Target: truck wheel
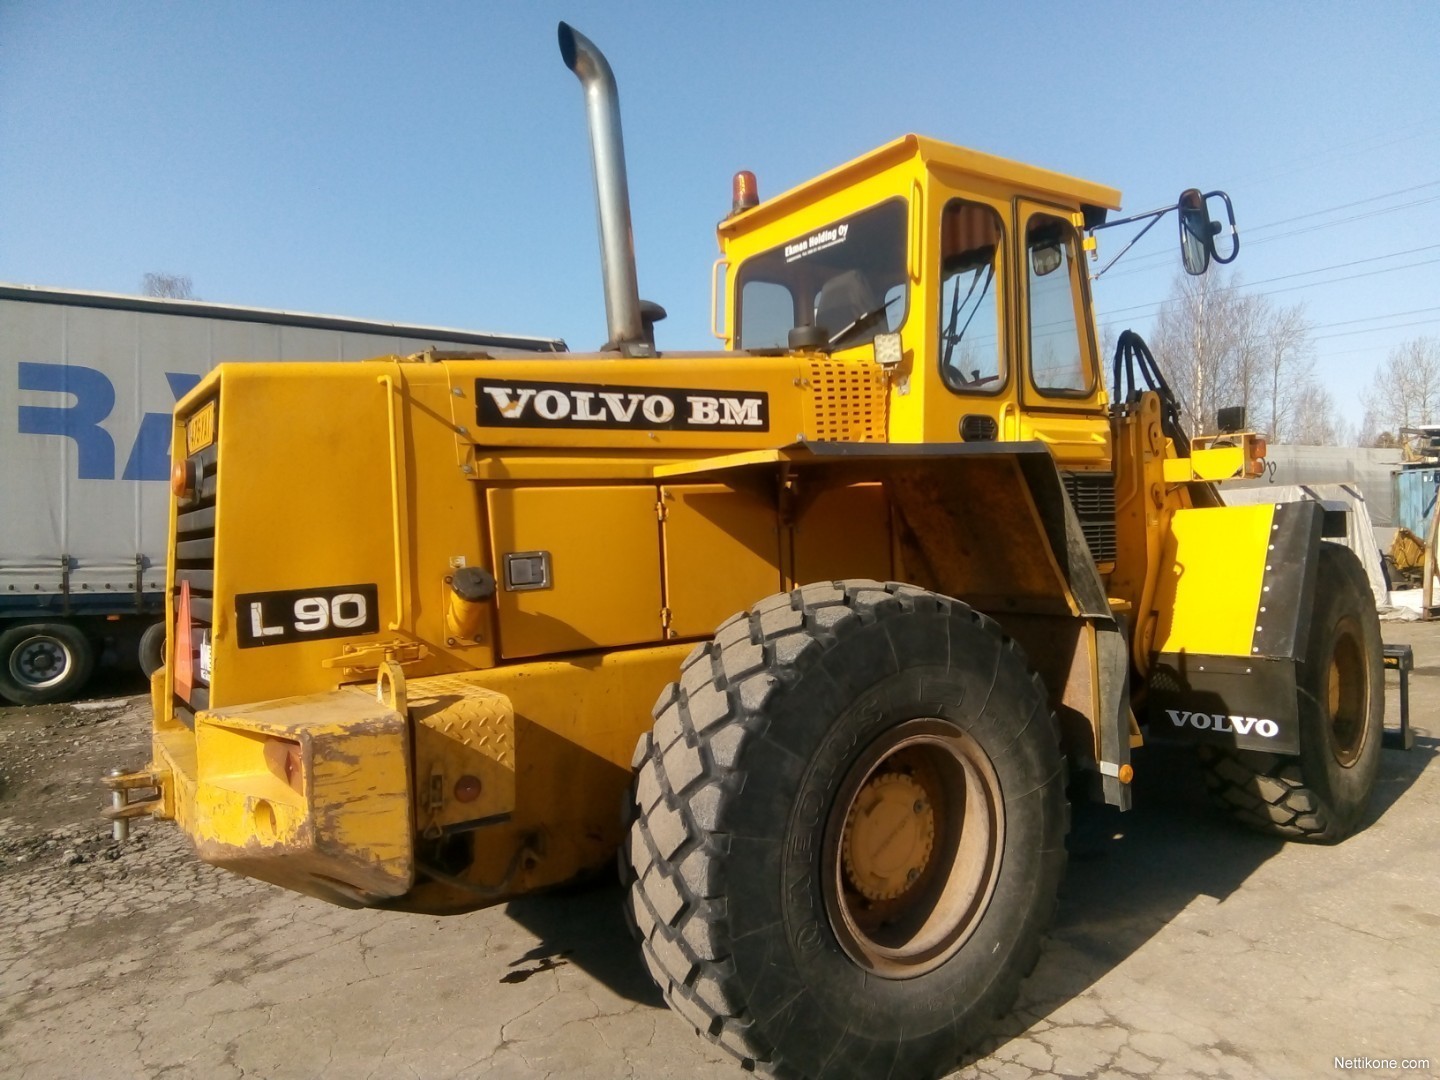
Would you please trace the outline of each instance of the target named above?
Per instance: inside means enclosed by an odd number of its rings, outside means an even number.
[[[1068,821],[1063,760],[1045,688],[997,624],[958,601],[896,583],[846,581],[816,584],[769,598],[723,624],[713,641],[699,645],[657,703],[655,727],[641,741],[627,854],[631,866],[629,902],[647,965],[672,1006],[702,1033],[754,1067],[810,1077],[933,1076],[946,1072],[1013,1002],[1054,910]]]
[[[164,665],[165,657],[166,624],[161,620],[149,626],[140,637],[138,647],[138,661],[140,669],[148,680]]]
[[[27,624],[13,627],[0,634],[0,695],[20,705],[48,704],[71,699],[90,678],[94,667],[94,650],[88,639],[77,628],[64,624]]]
[[[1200,750],[1213,800],[1248,826],[1288,838],[1324,842],[1339,842],[1358,827],[1369,801],[1378,770],[1384,715],[1383,644],[1368,580],[1356,555],[1338,544],[1322,543],[1319,550],[1314,609],[1304,659],[1297,669],[1300,754],[1295,756],[1209,747]]]

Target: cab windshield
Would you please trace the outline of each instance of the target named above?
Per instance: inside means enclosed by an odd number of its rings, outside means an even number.
[[[798,236],[743,263],[737,272],[737,349],[787,348],[789,331],[798,326],[816,326],[831,350],[867,344],[878,334],[897,330],[906,319],[909,297],[906,263],[907,205],[903,199],[894,199]]]

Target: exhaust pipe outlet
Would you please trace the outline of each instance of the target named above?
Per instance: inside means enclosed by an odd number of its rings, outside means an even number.
[[[558,28],[559,45],[565,65],[578,77],[584,89],[596,192],[608,334],[605,349],[618,349],[628,355],[652,355],[655,351],[648,336],[639,295],[617,86],[610,66],[601,51],[583,35],[562,21]]]

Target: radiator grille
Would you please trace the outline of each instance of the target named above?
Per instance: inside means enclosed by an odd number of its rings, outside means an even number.
[[[195,467],[196,491],[177,505],[174,552],[175,590],[172,602],[178,614],[182,585],[188,583],[190,596],[193,690],[188,701],[176,694],[175,707],[177,716],[193,727],[193,712],[209,708],[209,683],[200,676],[200,643],[211,638],[214,616],[215,527],[218,478],[218,431],[212,444],[188,457]],[[178,635],[172,637],[178,646]]]
[[[886,383],[883,372],[875,367],[827,361],[812,361],[809,376],[811,415],[807,436],[814,441],[885,442]]]
[[[1114,562],[1117,556],[1116,539],[1114,475],[1109,473],[1068,473],[1063,475],[1064,485],[1080,523],[1088,547],[1097,563]]]

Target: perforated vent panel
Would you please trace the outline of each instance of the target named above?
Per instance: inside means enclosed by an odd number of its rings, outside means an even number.
[[[886,389],[884,375],[878,368],[830,361],[815,361],[810,364],[810,419],[806,433],[807,437],[816,441],[885,442]]]

